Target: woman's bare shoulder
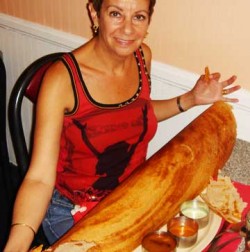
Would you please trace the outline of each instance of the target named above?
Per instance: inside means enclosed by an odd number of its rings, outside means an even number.
[[[73,107],[72,101],[73,92],[71,83],[71,79],[67,69],[61,60],[58,61],[52,64],[46,72],[44,76],[39,94],[39,98],[40,96],[42,97],[48,101],[53,101],[54,99],[55,104],[65,107],[63,108],[68,110],[69,108]]]

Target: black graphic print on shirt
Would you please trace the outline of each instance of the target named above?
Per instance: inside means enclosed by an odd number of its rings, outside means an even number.
[[[74,119],[73,122],[81,132],[82,139],[85,144],[97,158],[97,163],[95,168],[96,170],[96,174],[101,176],[93,183],[93,191],[104,191],[108,190],[108,191],[113,189],[119,185],[119,178],[124,172],[131,159],[132,155],[133,155],[138,144],[143,140],[148,128],[148,123],[147,114],[148,110],[146,104],[142,110],[143,124],[143,128],[137,142],[133,144],[130,144],[125,141],[118,142],[106,147],[103,152],[99,152],[93,145],[89,140],[86,131],[87,124],[81,124],[78,120]]]

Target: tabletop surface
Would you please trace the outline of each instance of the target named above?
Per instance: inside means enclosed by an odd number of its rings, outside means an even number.
[[[250,185],[250,142],[242,141],[244,140],[237,139],[237,140],[232,153],[230,157],[222,171],[223,175],[230,176],[231,180],[239,182],[245,184]]]

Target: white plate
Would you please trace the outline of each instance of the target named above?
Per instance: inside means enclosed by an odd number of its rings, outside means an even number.
[[[209,244],[216,234],[217,233],[221,223],[222,219],[221,217],[214,213],[215,212],[210,211],[210,215],[209,222],[207,226],[203,228],[198,231],[198,235],[197,242],[191,247],[185,248],[178,248],[177,247],[176,252],[200,252],[204,249],[205,249],[208,244]],[[140,246],[135,249],[134,252],[141,252],[143,251],[141,246]],[[166,228],[161,228],[162,231],[166,231]]]

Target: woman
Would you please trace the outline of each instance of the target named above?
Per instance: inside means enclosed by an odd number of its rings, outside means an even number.
[[[237,99],[222,96],[223,92],[228,94],[238,90],[239,86],[227,87],[234,83],[236,77],[234,76],[225,81],[219,82],[220,75],[216,73],[210,75],[208,81],[202,74],[193,89],[179,97],[166,100],[156,101],[150,99],[150,78],[151,50],[143,42],[147,33],[156,0],[92,0],[88,6],[93,26],[94,36],[91,40],[71,53],[67,54],[48,70],[44,78],[38,100],[33,153],[29,169],[19,191],[16,199],[10,236],[4,252],[27,251],[42,220],[45,233],[50,243],[55,242],[60,237],[131,173],[140,164],[145,161],[148,143],[154,135],[157,127],[157,123],[198,105],[212,103],[219,100],[237,103]]]

